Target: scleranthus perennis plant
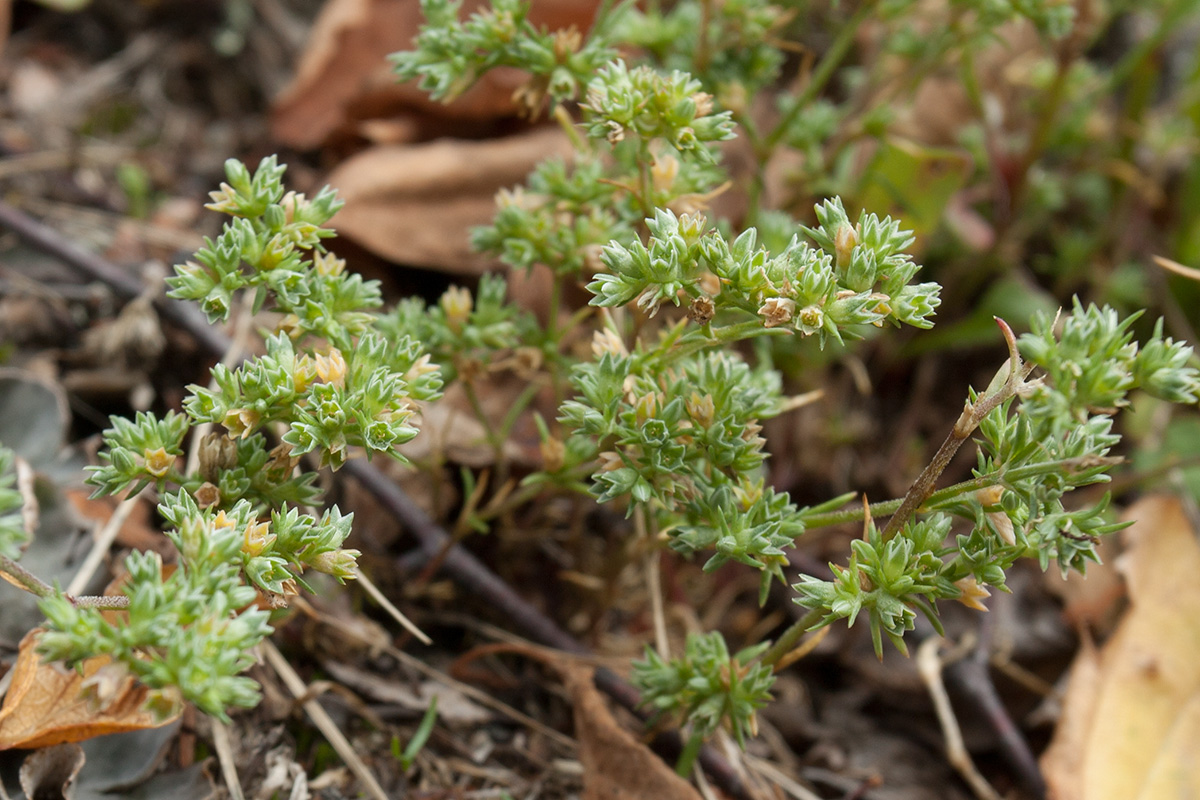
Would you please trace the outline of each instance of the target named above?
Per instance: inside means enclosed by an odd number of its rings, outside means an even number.
[[[911,60],[913,78],[954,52],[970,67],[970,51],[1006,21],[1024,18],[1049,38],[1069,33],[1072,9],[1061,2],[954,4],[955,23],[944,37],[915,37],[908,3],[862,3],[797,94],[782,93],[775,127],[764,130],[748,99],[776,79],[785,59],[769,39],[783,34],[789,16],[767,2],[712,3],[683,1],[665,10],[603,4],[579,52],[621,51],[623,56],[551,92],[555,115],[575,144],[575,158],[540,165],[524,187],[501,192],[494,224],[476,231],[474,243],[519,270],[542,264],[554,273],[551,336],[544,339],[547,362],[569,376],[572,393],[560,406],[557,431],[540,424],[546,469],[526,484],[583,490],[624,510],[645,549],[650,602],[658,602],[656,546],[702,558],[708,571],[736,561],[760,572],[763,600],[773,580],[786,581],[787,550],[807,529],[861,519],[864,533],[831,582],[803,575],[793,590],[810,613],[777,639],[732,656],[717,632],[689,637],[684,654],[670,659],[664,629],[633,673],[649,707],[688,719],[692,736],[679,770],[686,772],[701,740],[724,725],[741,741],[770,690],[773,668],[806,630],[840,619],[865,619],[880,655],[885,635],[901,650],[919,612],[940,629],[938,601],[952,599],[980,609],[990,589],[1006,589],[1006,571],[1021,557],[1078,570],[1095,557],[1096,538],[1119,528],[1106,513],[1108,497],[1081,509],[1065,499],[1074,488],[1108,480],[1117,441],[1111,420],[1133,388],[1177,402],[1194,403],[1200,386],[1191,348],[1163,337],[1161,324],[1140,348],[1114,310],[1079,303],[1062,319],[1039,318],[1021,340],[1000,320],[1010,358],[984,390],[971,392],[946,441],[904,498],[844,510],[848,497],[804,509],[765,483],[762,422],[793,407],[765,343],[787,339],[837,347],[894,326],[931,327],[942,291],[936,283],[916,281],[920,267],[908,252],[915,239],[900,221],[864,211],[851,217],[837,196],[817,203],[814,228],[762,206],[764,166],[783,147],[805,153],[804,175],[817,187],[836,182],[820,170],[845,154],[825,148],[887,131],[886,108],[837,108],[816,97],[844,57],[860,25],[878,4],[883,49]],[[394,57],[402,79],[439,72],[439,82],[461,91],[480,74],[479,41],[554,37],[529,29],[527,4],[498,3],[460,23],[444,3],[426,1],[426,25],[411,51]],[[572,358],[556,346],[560,287],[577,275],[593,297],[592,358]],[[749,207],[745,220],[711,219],[711,202],[729,187],[719,144],[737,134],[746,135],[758,169],[748,180]],[[939,490],[936,482],[957,449],[977,435],[979,455],[973,479]],[[504,62],[532,75],[517,98],[542,97],[547,65],[508,46]]]
[[[318,514],[307,511],[321,501],[314,466],[340,467],[355,449],[402,459],[395,448],[418,435],[412,419],[418,403],[440,396],[441,375],[417,339],[380,324],[378,286],[352,273],[322,245],[334,232],[322,226],[341,205],[330,189],[310,200],[282,187],[283,168],[271,157],[252,173],[237,160],[226,163],[227,179],[208,206],[234,218],[168,281],[172,296],[197,302],[213,321],[228,319],[240,293],[249,293],[250,309],[276,312],[278,329],[266,338],[266,352],[236,365],[213,366],[211,387],[191,386],[181,412],[140,413],[132,420],[115,417],[103,436],[102,464],[91,468],[88,480],[98,495],[156,491],[167,534],[179,554],[174,570],[168,573],[157,553],[134,553],[125,563],[127,574],[116,598],[75,598],[43,584],[30,586],[40,594],[49,629],[41,635],[39,649],[44,658],[74,663],[99,654],[108,655],[152,689],[150,707],[167,716],[181,698],[222,719],[230,708],[253,707],[260,699],[256,683],[242,674],[254,661],[255,646],[272,632],[268,608],[282,606],[305,585],[305,573],[316,570],[342,581],[356,577],[356,550],[343,547],[354,517],[333,507]],[[104,616],[102,608],[122,608],[119,621]],[[183,465],[187,449],[192,448],[194,468]]]
[[[547,105],[575,146],[574,157],[540,164],[524,185],[500,192],[494,222],[475,231],[474,244],[517,270],[545,266],[553,276],[545,323],[508,302],[505,278],[486,275],[474,291],[454,286],[431,308],[413,298],[379,314],[380,292],[323,249],[338,201],[328,189],[310,199],[283,190],[281,166],[267,158],[254,173],[234,161],[211,207],[234,219],[169,281],[173,296],[197,302],[214,322],[230,318],[239,292],[281,316],[260,357],[213,368],[209,387],[193,386],[180,412],[114,420],[90,482],[103,494],[155,488],[181,563],[169,577],[152,554],[131,557],[122,595],[128,621],[112,624],[86,604],[46,587],[44,654],[69,661],[107,652],[172,702],[171,687],[212,714],[255,702],[255,686],[242,675],[251,647],[271,630],[262,606],[287,601],[311,570],[353,578],[355,552],[344,547],[350,515],[311,512],[320,495],[302,457],[337,470],[355,449],[389,455],[416,435],[414,405],[438,397],[442,380],[459,382],[496,455],[495,486],[464,469],[463,529],[480,528],[548,492],[586,494],[629,518],[652,603],[662,602],[656,566],[663,547],[713,570],[738,564],[760,575],[761,596],[789,584],[807,616],[779,637],[735,652],[716,631],[694,634],[673,658],[664,624],[633,673],[649,707],[688,726],[683,772],[703,740],[724,727],[742,742],[770,695],[774,671],[806,630],[837,620],[864,621],[880,654],[885,637],[901,650],[920,613],[939,626],[938,602],[953,599],[978,609],[1020,557],[1065,570],[1085,568],[1099,536],[1115,530],[1104,499],[1081,508],[1068,493],[1106,480],[1118,439],[1111,420],[1135,388],[1174,402],[1195,403],[1200,386],[1191,348],[1163,336],[1161,325],[1140,345],[1116,311],[1079,302],[1063,318],[1039,317],[1024,337],[1000,323],[1009,358],[986,388],[973,391],[934,458],[904,498],[847,509],[848,496],[805,508],[768,483],[765,423],[804,402],[788,395],[778,355],[810,347],[837,354],[857,340],[932,327],[943,289],[921,276],[907,224],[823,190],[854,183],[826,165],[850,163],[840,143],[885,129],[887,109],[822,106],[817,97],[866,16],[857,10],[801,90],[782,97],[775,127],[760,127],[748,98],[779,78],[788,15],[764,2],[674,3],[667,12],[606,3],[589,33],[539,30],[527,20],[528,4],[505,0],[460,21],[456,2],[424,0],[428,22],[411,51],[393,58],[399,74],[450,100],[495,66],[518,67],[531,75],[516,99],[531,114]],[[915,69],[980,39],[1001,19],[1025,15],[1048,34],[1062,33],[1064,3],[964,3],[963,25],[923,43],[889,28],[888,46],[907,46]],[[764,209],[763,167],[783,146],[801,150],[822,196],[806,226],[783,209]],[[788,551],[806,530],[858,521],[863,531],[829,581],[789,573]],[[508,482],[504,443],[541,395],[554,397],[557,411],[536,417],[543,469]],[[713,208],[732,183],[723,145],[744,135],[754,162],[744,216],[728,219]],[[504,370],[528,381],[497,424],[479,402],[484,378]],[[936,486],[952,455],[970,440],[979,448],[973,478],[946,488]],[[590,294],[587,306],[567,308],[571,289]],[[194,435],[201,423],[222,428],[211,437]],[[898,15],[914,4],[877,4]],[[180,466],[187,451],[195,452],[196,469]]]

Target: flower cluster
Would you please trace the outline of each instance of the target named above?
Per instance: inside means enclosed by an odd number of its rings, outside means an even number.
[[[864,213],[856,225],[850,223],[839,199],[832,200],[817,208],[819,227],[802,229],[818,248],[795,237],[784,251],[774,258],[757,244],[757,230],[749,228],[730,243],[717,231],[709,229],[704,217],[659,210],[647,224],[650,234],[649,244],[612,242],[604,249],[602,259],[609,272],[598,274],[588,288],[597,296],[591,302],[599,306],[619,306],[636,299],[639,306],[653,315],[665,301],[679,305],[683,297],[690,298],[692,311],[706,323],[719,311],[728,310],[755,313],[764,328],[777,328],[804,336],[817,335],[819,342],[856,335],[855,326],[905,323],[920,328],[932,327],[931,317],[940,302],[938,284],[911,282],[920,268],[904,251],[913,239],[895,220]]]
[[[699,739],[708,738],[722,723],[732,732],[739,744],[744,746],[746,734],[755,735],[757,731],[756,712],[770,701],[774,676],[770,667],[754,661],[765,648],[765,644],[745,649],[731,656],[721,633],[688,635],[684,655],[667,661],[648,647],[645,652],[645,660],[634,662],[632,680],[642,693],[643,703],[655,709],[659,716],[672,715],[682,716],[693,725],[693,736]]]
[[[364,333],[347,353],[336,348],[310,356],[296,351],[290,338],[281,334],[268,338],[267,353],[234,370],[219,364],[213,371],[214,391],[195,385],[184,407],[194,420],[222,424],[233,437],[246,438],[268,423],[283,422],[288,429],[281,439],[291,446],[293,456],[318,451],[322,466],[341,467],[348,455],[347,447],[362,447],[371,453],[394,453],[394,447],[411,440],[418,432],[409,422],[415,410],[413,400],[435,397],[441,385],[436,369],[421,362],[412,349],[400,350],[380,334]]]
[[[42,602],[50,627],[39,644],[46,658],[75,662],[103,652],[155,690],[151,705],[166,715],[181,697],[222,718],[227,708],[251,706],[259,701],[255,682],[241,675],[253,661],[253,647],[272,631],[264,607],[283,605],[305,585],[304,574],[311,569],[342,581],[355,577],[358,551],[343,547],[353,519],[334,507],[315,517],[296,508],[319,502],[315,471],[302,468],[302,456],[313,452],[321,466],[341,467],[354,447],[399,458],[395,448],[417,435],[413,420],[418,403],[439,397],[442,375],[422,346],[418,325],[406,330],[372,312],[379,303],[378,285],[345,272],[345,264],[321,248],[333,232],[321,226],[341,204],[327,188],[310,201],[283,189],[281,167],[268,157],[253,175],[236,160],[226,164],[227,181],[213,196],[211,207],[235,218],[170,280],[174,296],[195,300],[214,319],[226,319],[237,291],[253,292],[255,311],[264,306],[281,314],[278,332],[266,340],[266,352],[235,367],[219,364],[212,369],[212,388],[191,385],[182,413],[140,413],[132,420],[115,417],[103,436],[102,464],[91,468],[88,482],[101,494],[137,492],[152,484],[162,498],[159,510],[179,557],[175,572],[166,572],[158,555],[134,553],[125,563],[130,576],[120,589],[129,600],[127,619],[116,623],[92,603],[80,604],[58,592],[49,593]],[[197,467],[189,471],[183,458],[189,433],[202,422],[221,426],[217,432],[191,438]],[[488,300],[483,328],[499,326],[501,294]],[[446,308],[442,323],[453,326],[454,309]]]
[[[536,324],[531,315],[506,301],[507,282],[501,275],[483,275],[474,296],[466,287],[455,286],[448,289],[435,305],[427,308],[419,297],[402,300],[391,312],[380,317],[377,328],[390,338],[406,337],[419,342],[428,355],[421,365],[425,369],[437,368],[448,382],[461,377],[470,379],[482,371],[508,365],[518,367],[520,371],[529,371],[540,365],[543,354],[534,344]]]
[[[698,65],[703,67],[703,77],[724,98],[740,98],[743,106],[748,94],[774,81],[784,60],[783,53],[771,43],[790,16],[781,7],[762,0],[733,0],[704,8],[695,3],[679,3],[662,8],[632,9],[620,21],[616,35],[617,39],[648,51],[655,61],[668,69],[691,71]]]
[[[237,564],[244,542],[244,533],[230,524],[212,525],[190,554],[168,578],[160,556],[152,551],[134,553],[124,562],[129,576],[121,591],[130,600],[126,617],[114,623],[96,609],[77,606],[62,594],[44,599],[40,605],[51,629],[41,635],[39,649],[44,658],[72,663],[100,654],[107,654],[152,689],[148,707],[166,719],[177,709],[179,698],[195,703],[199,709],[225,720],[229,707],[253,707],[259,700],[258,684],[241,674],[255,662],[254,647],[271,632],[267,612],[253,605],[257,590],[243,582]]]
[[[831,583],[805,575],[796,586],[798,604],[825,612],[823,623],[867,613],[877,652],[883,633],[903,650],[902,634],[913,627],[917,609],[937,624],[936,600],[956,599],[976,607],[990,586],[1004,590],[1006,571],[1020,558],[1035,558],[1045,570],[1053,561],[1063,573],[1085,570],[1088,560],[1095,561],[1098,538],[1124,527],[1109,518],[1107,495],[1091,505],[1071,510],[1063,497],[1077,487],[1109,481],[1107,473],[1117,460],[1107,456],[1121,438],[1113,432],[1113,416],[1135,388],[1172,402],[1194,403],[1200,395],[1200,371],[1191,366],[1192,348],[1162,336],[1161,320],[1149,340],[1139,347],[1130,330],[1134,317],[1122,319],[1110,308],[1085,307],[1076,299],[1072,313],[1061,320],[1061,332],[1050,317],[1035,317],[1032,332],[1020,338],[1019,346],[1030,367],[1039,367],[1045,375],[1020,384],[1017,394],[982,417],[974,488],[933,497],[926,506],[939,512],[905,525],[894,537],[886,537],[870,523],[863,539],[853,543],[853,553],[847,567],[832,566],[836,577]],[[954,517],[970,528],[949,538]],[[980,398],[972,392],[968,407]]]
[[[606,64],[588,85],[584,109],[587,134],[593,138],[603,138],[615,146],[631,135],[644,143],[662,139],[679,152],[692,153],[703,159],[716,159],[711,150],[703,145],[733,138],[735,134],[731,111],[715,111],[713,97],[703,90],[701,83],[686,72],[675,71],[665,75],[647,66],[628,67],[622,59]]]
[[[575,29],[551,32],[540,30],[528,20],[530,4],[521,0],[499,0],[472,15],[464,22],[459,21],[460,0],[420,0],[425,22],[414,42],[415,50],[394,54],[391,59],[396,73],[403,80],[420,79],[419,85],[434,98],[449,102],[467,90],[487,71],[500,66],[519,67],[532,73],[529,81],[518,90],[514,98],[526,113],[533,116],[538,113],[547,95],[556,102],[574,98],[599,67],[616,55],[606,44],[603,30],[594,28],[587,40]]]
[[[537,264],[547,265],[560,275],[575,275],[585,270],[603,245],[614,239],[627,240],[632,234],[631,220],[637,216],[629,200],[607,177],[607,170],[599,159],[577,158],[571,170],[562,159],[551,159],[541,163],[528,178],[526,186],[500,192],[497,196],[496,213],[491,225],[478,228],[473,232],[472,243],[478,250],[494,253],[512,267],[527,269]]]
[[[328,186],[311,199],[285,190],[281,182],[284,169],[273,156],[263,159],[253,176],[241,162],[231,158],[226,164],[227,182],[212,194],[213,202],[206,207],[234,216],[215,241],[208,238],[193,260],[175,267],[175,275],[167,279],[171,297],[198,302],[211,321],[229,319],[232,298],[239,290],[254,289],[256,312],[270,297],[273,309],[285,313],[285,324],[296,336],[312,332],[342,346],[368,326],[372,317],[365,310],[380,305],[378,283],[364,281],[357,275],[345,272],[345,263],[325,253],[322,242],[335,234],[323,226],[343,204]],[[305,259],[306,252],[315,252],[315,258]]]

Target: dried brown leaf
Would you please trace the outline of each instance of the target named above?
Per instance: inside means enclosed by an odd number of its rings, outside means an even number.
[[[699,800],[700,795],[688,782],[675,773],[645,745],[618,724],[594,683],[594,669],[563,661],[557,666],[572,700],[580,760],[584,768],[583,800]]]
[[[1200,546],[1177,498],[1150,497],[1133,506],[1126,515],[1137,522],[1124,533],[1130,546],[1121,564],[1128,585],[1131,607],[1115,632],[1097,655],[1085,648],[1072,671],[1063,713],[1054,740],[1041,762],[1053,800],[1173,800],[1200,796],[1200,759],[1196,758],[1196,745],[1200,740],[1200,573]]]
[[[409,48],[423,21],[417,0],[331,0],[325,4],[311,34],[292,84],[275,100],[272,118],[272,135],[281,142],[297,148],[316,148],[339,128],[352,127],[362,119],[390,117],[407,108],[461,120],[480,120],[515,115],[512,93],[525,79],[524,73],[509,69],[493,70],[451,105],[436,104],[413,82],[397,84],[386,58],[391,53]],[[535,0],[529,17],[536,25],[554,29],[571,26],[586,29],[598,4],[596,0]],[[482,2],[466,2],[463,15],[475,10]]]
[[[158,727],[172,721],[178,713],[168,719],[157,719],[144,708],[150,690],[125,671],[116,672],[109,656],[100,656],[84,661],[80,670],[68,670],[56,665],[44,663],[36,652],[37,638],[42,629],[35,629],[23,638],[10,687],[0,711],[0,750],[15,748],[30,749],[83,740],[107,734]],[[84,694],[85,684],[93,687],[89,697]]]
[[[343,163],[327,178],[347,204],[330,222],[339,232],[384,258],[408,265],[434,268],[456,273],[478,273],[495,264],[492,259],[470,250],[469,232],[472,227],[490,222],[494,215],[494,195],[498,189],[522,182],[537,162],[551,155],[565,155],[571,150],[564,134],[553,128],[543,128],[525,134],[482,142],[451,140],[413,146],[380,146],[364,151]]]

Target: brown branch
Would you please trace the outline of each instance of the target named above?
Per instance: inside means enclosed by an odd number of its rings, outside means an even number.
[[[48,598],[59,595],[59,590],[23,567],[20,563],[0,554],[0,578],[40,598]],[[130,601],[128,597],[122,595],[108,596],[74,595],[62,593],[74,606],[104,609],[119,609],[128,608]]]
[[[401,488],[368,462],[360,459],[347,462],[343,469],[357,480],[420,541],[422,550],[431,557],[446,547],[444,566],[458,583],[510,619],[531,638],[542,644],[573,654],[585,655],[591,653],[588,648],[558,626],[554,621],[524,600],[482,562],[459,545],[417,505]],[[116,293],[130,299],[141,294],[144,288],[135,280],[111,263],[68,242],[59,233],[0,201],[0,226],[6,227],[36,247],[55,256],[71,267],[109,285]],[[157,304],[164,317],[192,335],[214,354],[224,353],[230,345],[228,337],[207,323],[203,315],[190,306],[160,299]],[[698,757],[705,771],[720,788],[741,800],[751,800],[751,794],[729,762],[711,748],[705,746]],[[610,670],[599,668],[594,676],[597,687],[627,709],[638,713],[641,699],[635,689]],[[676,732],[662,736],[664,749],[681,749],[680,737]]]
[[[894,537],[933,493],[937,481],[962,445],[966,442],[986,416],[1020,391],[1026,385],[1025,380],[1032,368],[1023,364],[1017,349],[1015,334],[1003,320],[995,318],[1003,333],[1009,350],[1009,359],[993,379],[991,385],[972,402],[967,402],[959,418],[933,458],[907,492],[899,508],[891,517],[882,534],[885,540]]]

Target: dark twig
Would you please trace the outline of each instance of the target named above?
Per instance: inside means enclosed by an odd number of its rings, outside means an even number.
[[[544,645],[579,655],[589,654],[589,649],[514,592],[503,580],[461,546],[453,545],[445,552],[444,567],[459,583],[510,619],[531,638]],[[78,248],[55,231],[6,204],[0,202],[0,225],[11,230],[36,247],[60,259],[66,264],[108,285],[118,294],[128,298],[139,296],[144,289],[136,280],[101,257]],[[363,484],[421,543],[422,550],[432,556],[442,550],[451,539],[403,490],[372,465],[360,459],[347,462],[344,470]],[[212,353],[224,353],[230,345],[229,338],[209,324],[193,307],[161,299],[157,306],[165,318],[190,333]],[[751,800],[752,796],[729,762],[709,747],[704,747],[699,758],[704,770],[721,789],[740,800]],[[598,688],[626,708],[636,711],[641,699],[635,689],[609,670],[601,668],[596,670],[595,681]],[[664,749],[678,751],[681,747],[678,734],[664,736]]]
[[[1021,362],[1014,333],[1004,321],[996,316],[995,320],[1002,330],[1009,349],[1009,359],[997,374],[990,386],[972,402],[967,402],[961,415],[935,455],[910,488],[897,511],[892,516],[881,534],[886,541],[895,536],[933,492],[937,481],[961,446],[971,435],[987,415],[1022,390],[1031,369]]]
[[[1001,701],[991,676],[989,667],[992,635],[995,623],[993,614],[981,615],[976,645],[967,656],[947,665],[944,670],[945,679],[975,705],[998,737],[1002,753],[1027,789],[1038,800],[1045,797],[1046,787],[1036,759],[1027,742]],[[1009,599],[1007,595],[1000,595],[992,602],[1003,602]]]
[[[103,258],[79,247],[53,229],[6,203],[0,202],[0,225],[14,232],[28,243],[94,279],[105,283],[120,296],[131,299],[144,293],[146,288],[137,278]],[[155,308],[164,319],[187,331],[212,353],[225,353],[230,340],[208,323],[203,314],[192,305],[169,299],[157,293],[154,302]]]

